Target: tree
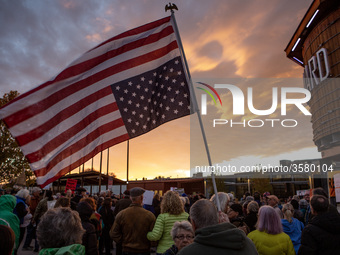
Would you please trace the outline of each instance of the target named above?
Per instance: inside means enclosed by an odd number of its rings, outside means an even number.
[[[261,194],[268,191],[269,192],[272,194],[273,192],[273,188],[270,182],[270,179],[268,178],[252,178],[251,180],[251,184],[254,190],[254,191],[258,191]]]
[[[32,182],[31,178],[34,176],[31,170],[28,162],[22,152],[16,141],[12,136],[9,131],[4,122],[1,119],[0,124],[0,183],[14,183],[15,180],[24,170],[26,175],[26,179],[28,179],[28,183]],[[20,94],[16,91],[12,91],[4,94],[3,98],[0,98],[0,107],[12,100]]]
[[[269,176],[262,173],[262,165],[257,165],[258,169],[253,175],[253,176],[251,179],[251,184],[253,189],[261,194],[262,194],[265,192],[270,192],[272,195],[273,189],[273,187],[270,182],[270,178],[266,176]]]
[[[113,172],[109,172],[109,176],[113,176],[111,177],[116,178],[117,177],[115,173]]]
[[[215,175],[215,179],[216,187],[218,192],[228,192],[228,189],[225,184],[225,179],[226,177],[222,175]],[[209,193],[214,194],[214,192],[212,178],[211,176],[208,176],[207,181],[207,189]]]

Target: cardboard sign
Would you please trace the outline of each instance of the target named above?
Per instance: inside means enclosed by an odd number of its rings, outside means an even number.
[[[152,205],[153,197],[154,197],[154,193],[153,191],[149,191],[147,189],[143,195],[144,196],[143,200],[143,204],[150,205]]]
[[[70,190],[68,189],[72,190],[73,193],[76,189],[77,184],[77,180],[73,179],[67,179],[67,181],[65,189],[65,193],[68,191],[66,190]]]
[[[176,188],[172,191],[178,192],[180,196],[181,195],[185,193],[184,188]]]

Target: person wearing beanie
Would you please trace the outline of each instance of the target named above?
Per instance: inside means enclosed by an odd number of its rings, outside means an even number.
[[[237,203],[233,203],[229,208],[227,212],[228,217],[230,222],[238,228],[242,230],[247,234],[251,231],[244,221],[243,212],[243,206]]]

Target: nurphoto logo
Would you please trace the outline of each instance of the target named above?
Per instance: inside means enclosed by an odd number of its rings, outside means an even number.
[[[253,100],[254,96],[252,87],[247,87],[247,102],[248,110],[253,114],[259,116],[266,116],[272,114],[277,110],[279,101],[280,99],[281,116],[287,116],[287,105],[294,105],[306,116],[312,115],[303,104],[307,103],[311,99],[311,94],[309,90],[305,88],[291,87],[281,87],[281,97],[278,96],[278,87],[272,87],[272,94],[271,107],[268,109],[257,109],[254,107]],[[236,116],[245,115],[245,96],[242,90],[238,86],[229,84],[214,84],[214,87],[205,83],[197,82],[202,85],[203,85],[211,90],[219,100],[221,107],[222,105],[222,101],[219,94],[217,93],[216,89],[226,89],[232,94],[233,110],[233,115]],[[231,119],[230,120],[224,119],[213,119],[213,126],[230,124],[230,127],[237,125],[252,127],[261,127],[268,123],[273,128],[278,121],[283,127],[294,127],[298,125],[297,120],[293,119],[251,119],[247,121],[236,122]],[[203,90],[206,94],[201,94],[201,115],[207,115],[207,94],[212,98],[216,106],[217,104],[215,98],[211,92],[205,88],[197,87],[199,89]],[[294,94],[304,95],[302,98],[290,98],[288,94]]]

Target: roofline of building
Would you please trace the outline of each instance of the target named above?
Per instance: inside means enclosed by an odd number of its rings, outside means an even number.
[[[181,178],[165,179],[161,179],[145,180],[139,180],[127,181],[130,183],[147,182],[166,182],[183,181],[192,182],[197,181],[201,181],[205,179],[206,178],[192,178],[188,177],[186,178]]]
[[[314,0],[309,7],[307,11],[304,16],[300,22],[293,35],[286,47],[284,51],[287,51],[290,45],[292,49],[293,45],[292,41],[293,42],[296,43],[296,39],[294,42],[293,40],[296,36],[300,36],[303,31],[304,30],[300,31],[306,27],[308,18],[308,22],[312,16],[315,12],[317,8],[318,6],[319,8],[320,2],[321,0]]]
[[[286,56],[293,61],[303,67],[304,67],[302,52],[302,46],[305,40],[314,28],[316,24],[317,24],[327,16],[331,12],[328,10],[335,11],[340,4],[340,1],[328,0],[314,0],[311,4],[301,21],[289,42],[284,51],[286,52]]]

